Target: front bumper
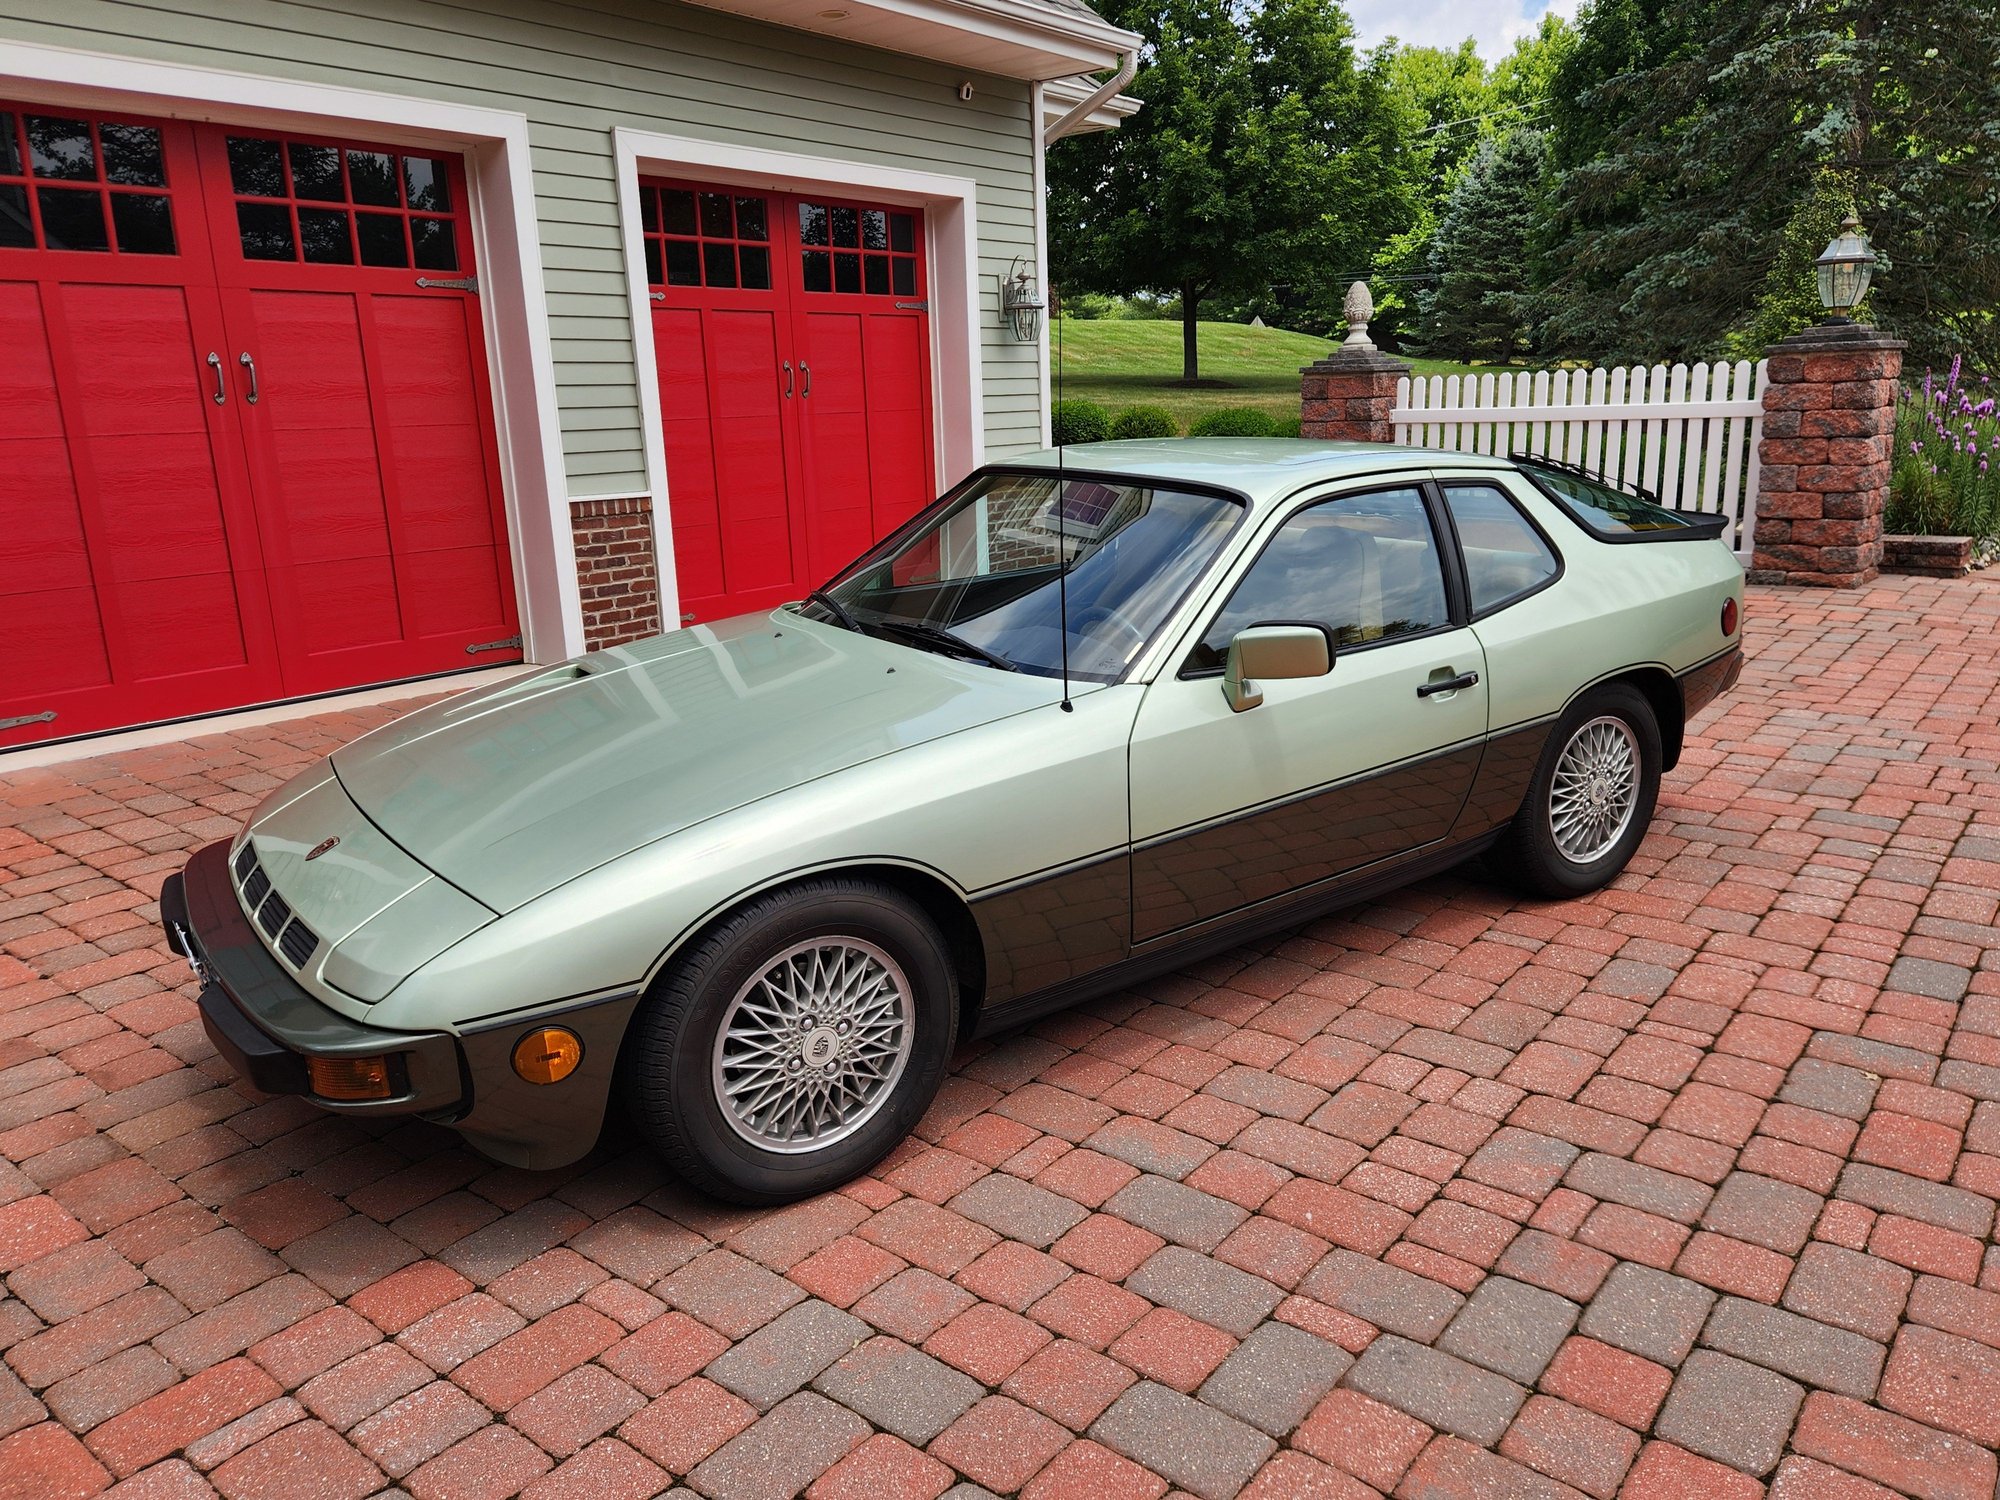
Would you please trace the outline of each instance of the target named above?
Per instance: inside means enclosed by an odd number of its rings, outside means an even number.
[[[321,1108],[346,1113],[389,1115],[419,1114],[448,1120],[464,1113],[472,1100],[458,1041],[444,1032],[399,1032],[363,1025],[338,1014],[307,992],[262,943],[238,903],[228,866],[228,842],[210,844],[192,856],[182,874],[168,877],[159,901],[169,945],[189,960],[203,984],[198,1003],[205,1032],[223,1057],[249,1084],[266,1093],[304,1095]],[[356,1102],[323,1098],[312,1092],[307,1059],[314,1057],[388,1057],[393,1096]]]

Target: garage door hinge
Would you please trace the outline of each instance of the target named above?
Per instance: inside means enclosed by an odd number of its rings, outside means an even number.
[[[470,644],[465,647],[466,654],[476,654],[503,649],[516,650],[523,650],[523,638],[519,634],[511,637],[484,643]]]
[[[928,300],[918,301],[897,301],[894,305],[897,310],[920,311],[928,311]]]
[[[57,712],[52,709],[35,714],[0,719],[0,732],[33,724],[51,722],[57,718]]]
[[[432,289],[450,289],[478,293],[478,283],[476,275],[457,278],[429,278],[419,276],[414,284],[419,288]]]

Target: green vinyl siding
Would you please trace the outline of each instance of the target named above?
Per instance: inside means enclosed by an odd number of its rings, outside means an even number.
[[[1039,445],[1040,403],[1035,345],[1018,343],[998,325],[997,284],[1016,256],[1034,257],[1033,145],[1029,84],[975,75],[972,101],[957,98],[964,71],[663,0],[600,0],[587,6],[516,0],[457,6],[424,0],[180,0],[171,6],[127,0],[0,0],[0,51],[9,39],[516,111],[527,116],[566,468],[572,496],[640,492],[647,488],[611,136],[615,126],[972,178],[977,184],[985,443],[991,455]]]

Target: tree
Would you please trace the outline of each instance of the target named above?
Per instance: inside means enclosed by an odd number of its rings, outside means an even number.
[[[1184,380],[1199,379],[1196,331],[1203,302],[1219,296],[1252,297],[1278,283],[1308,283],[1343,265],[1356,264],[1413,215],[1404,148],[1380,75],[1355,65],[1351,25],[1334,0],[1121,0],[1106,7],[1106,18],[1151,39],[1131,91],[1145,106],[1115,132],[1071,138],[1052,150],[1048,163],[1052,270],[1062,287],[1121,295],[1147,291],[1178,296],[1182,320]]]
[[[1543,217],[1548,165],[1547,141],[1541,132],[1524,127],[1484,140],[1453,188],[1430,248],[1435,284],[1419,300],[1425,347],[1463,361],[1505,361],[1526,347],[1534,319],[1527,250]]]
[[[1910,338],[1919,357],[1937,358],[1953,344],[2000,368],[2000,336],[1993,314],[2000,292],[2000,23],[1992,0],[1936,0],[1921,7],[1876,0],[1600,0],[1583,15],[1578,42],[1559,69],[1552,106],[1559,183],[1555,229],[1563,260],[1551,281],[1549,327],[1569,351],[1594,357],[1679,357],[1713,351],[1729,329],[1747,327],[1787,232],[1824,169],[1847,180],[1884,261],[1875,305],[1883,323]]]
[[[1800,202],[1781,235],[1774,261],[1765,277],[1753,315],[1747,327],[1732,332],[1724,343],[1724,352],[1731,358],[1758,359],[1766,347],[1821,320],[1825,313],[1818,294],[1816,261],[1855,207],[1851,185],[1838,172],[1823,170],[1807,195]],[[1865,307],[1854,315],[1865,321],[1871,314]]]

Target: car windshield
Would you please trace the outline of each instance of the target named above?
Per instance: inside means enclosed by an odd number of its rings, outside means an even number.
[[[1116,478],[1064,477],[1046,473],[979,474],[908,530],[878,545],[806,606],[818,616],[930,650],[1040,675],[1057,676],[1063,669],[1064,618],[1060,600],[1066,592],[1069,672],[1078,681],[1115,682],[1211,560],[1243,510],[1239,501]]]

